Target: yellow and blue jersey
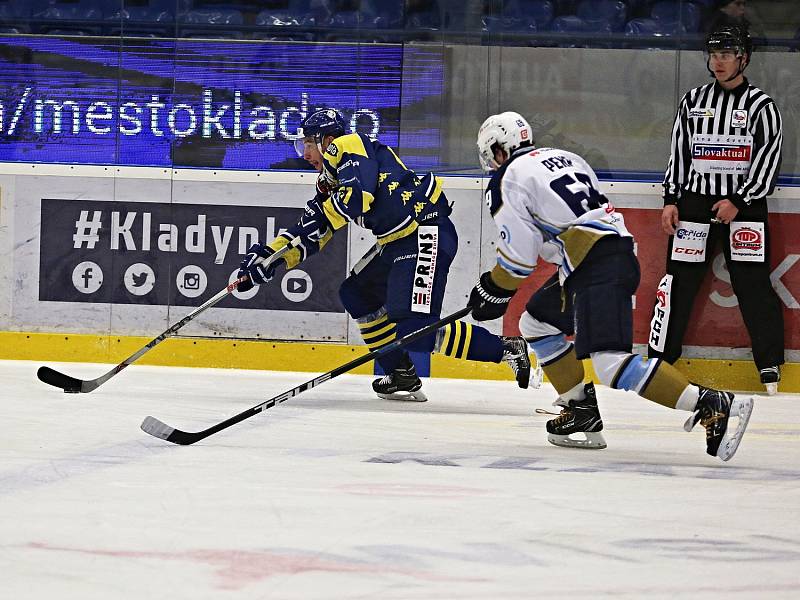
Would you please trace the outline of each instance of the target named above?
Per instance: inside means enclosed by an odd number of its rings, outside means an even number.
[[[336,138],[326,149],[323,155],[323,177],[334,190],[322,204],[323,212],[335,231],[352,221],[373,232],[381,245],[386,244],[414,233],[420,223],[433,223],[439,218],[448,216],[451,210],[442,193],[441,181],[431,174],[420,177],[406,167],[392,149],[359,133],[353,133]]]

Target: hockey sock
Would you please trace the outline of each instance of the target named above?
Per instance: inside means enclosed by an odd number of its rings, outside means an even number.
[[[371,351],[376,350],[395,340],[397,336],[397,324],[389,319],[384,308],[374,313],[356,319],[362,338]],[[405,355],[405,351],[396,351],[376,360],[385,373],[391,373],[400,363]]]
[[[528,342],[545,374],[560,396],[568,393],[583,382],[585,373],[582,361],[577,359],[572,342],[567,341],[565,334],[557,334],[529,340]]]
[[[438,331],[434,350],[450,357],[475,361],[500,363],[503,356],[503,347],[501,338],[485,329],[462,321],[457,321],[442,328]]]
[[[362,338],[371,351],[376,350],[385,345],[391,342],[396,338],[397,332],[396,323],[390,321],[385,311],[382,310],[375,313],[356,319]]]
[[[688,387],[692,387],[687,377],[666,361],[656,359],[658,363],[657,367],[650,380],[639,393],[642,397],[670,408],[677,408],[679,400],[683,399],[682,405],[686,406],[690,398],[683,396]]]

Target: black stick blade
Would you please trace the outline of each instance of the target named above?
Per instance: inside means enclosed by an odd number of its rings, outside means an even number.
[[[64,374],[46,366],[41,366],[37,372],[37,377],[43,382],[52,386],[61,388],[67,393],[79,393],[83,392],[83,381]]]
[[[146,433],[154,437],[173,443],[181,445],[190,445],[204,436],[198,436],[185,432],[176,429],[151,416],[147,416],[143,421],[140,428]]]

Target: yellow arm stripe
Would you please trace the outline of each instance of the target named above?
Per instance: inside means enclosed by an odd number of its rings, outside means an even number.
[[[322,205],[324,214],[334,229],[337,230],[346,225],[348,221],[334,206],[331,198],[327,198]]]
[[[295,248],[286,252],[282,257],[286,264],[287,269],[291,269],[295,267],[300,264],[301,260],[301,253],[299,249]]]
[[[416,221],[412,221],[409,225],[402,229],[384,237],[379,236],[377,241],[379,245],[384,245],[393,241],[407,236],[414,232],[418,228],[418,224]]]
[[[390,322],[389,324],[382,328],[373,332],[365,333],[362,331],[361,335],[363,340],[368,343],[372,342],[376,338],[384,336],[388,332],[394,329],[396,325],[394,322]]]
[[[441,196],[443,190],[442,185],[441,178],[435,177],[436,184],[434,190],[429,199],[432,204],[436,204]]]
[[[362,213],[365,213],[369,211],[371,205],[374,201],[374,196],[370,193],[362,190]]]
[[[508,290],[514,290],[518,289],[525,279],[514,276],[499,265],[495,265],[491,272],[491,281],[501,288]]]
[[[472,332],[472,324],[464,323],[466,331],[464,344],[463,345],[463,349],[458,358],[466,360],[471,340]]]
[[[394,157],[395,159],[400,165],[403,169],[408,170],[409,170],[402,161],[399,157],[394,151],[393,149],[387,146],[387,148],[391,153]]]
[[[319,240],[319,250],[322,250],[324,247],[333,236],[333,232],[329,229],[326,228],[326,232],[325,233]]]
[[[293,268],[301,262],[302,257],[301,252],[298,248],[294,248],[285,253],[281,258],[285,261],[288,270],[289,269]],[[290,240],[282,235],[278,235],[268,246],[276,252],[288,244]]]
[[[323,158],[334,168],[338,167],[343,155],[347,153],[359,156],[368,157],[367,151],[361,138],[358,134],[348,134],[335,139],[325,152]],[[331,154],[328,150],[332,146],[336,148],[335,154]]]

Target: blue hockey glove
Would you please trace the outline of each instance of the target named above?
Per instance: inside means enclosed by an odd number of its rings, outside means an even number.
[[[276,251],[269,246],[257,243],[249,248],[248,253],[241,262],[237,277],[247,276],[249,279],[240,283],[237,289],[241,292],[246,292],[252,289],[255,285],[259,285],[265,283],[273,278],[279,262],[277,260],[271,263],[262,262],[257,264],[256,263],[260,258],[269,259]]]
[[[491,272],[486,272],[481,275],[479,281],[473,289],[468,302],[468,306],[472,307],[472,317],[478,321],[494,320],[503,316],[507,309],[511,298],[514,294],[516,290],[507,290],[496,285],[491,278]]]

